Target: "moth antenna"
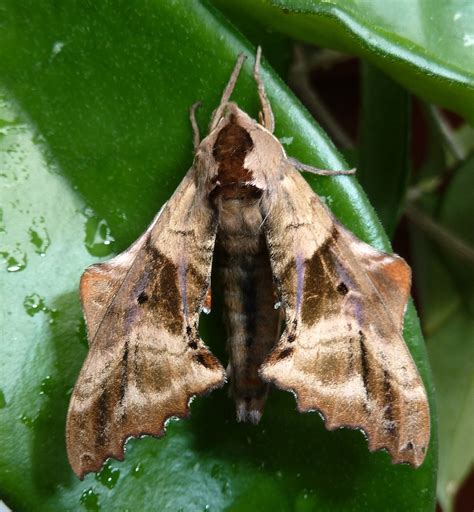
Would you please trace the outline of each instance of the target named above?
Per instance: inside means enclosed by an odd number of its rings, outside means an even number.
[[[293,165],[297,169],[301,171],[308,172],[317,175],[327,176],[348,175],[353,175],[357,172],[355,168],[348,170],[330,170],[320,169],[303,163],[292,157],[288,157],[287,159],[289,163]]]
[[[189,111],[189,115],[192,128],[193,132],[193,143],[195,152],[200,144],[200,136],[199,127],[196,120],[196,110],[202,105],[201,101],[196,101],[191,107]]]
[[[243,63],[247,57],[242,53],[240,53],[236,63],[229,80],[224,91],[219,105],[215,111],[214,111],[209,129],[210,132],[216,127],[219,121],[222,116],[223,111],[225,107],[228,102],[233,91],[239,75]]]
[[[263,122],[260,123],[268,130],[272,133],[274,132],[275,123],[274,122],[274,117],[271,105],[266,95],[265,88],[262,80],[260,75],[260,71],[261,55],[262,51],[260,46],[258,46],[255,60],[254,71],[254,78],[257,86],[260,102],[262,107],[263,115]]]

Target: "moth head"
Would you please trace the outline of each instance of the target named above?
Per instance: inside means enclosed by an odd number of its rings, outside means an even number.
[[[201,186],[210,192],[218,186],[252,186],[262,190],[270,188],[271,184],[283,170],[282,162],[286,161],[286,156],[283,148],[278,140],[263,126],[238,107],[234,102],[228,102],[222,110],[222,114],[215,126],[208,135],[200,144],[196,151],[194,165],[197,171],[196,178]]]

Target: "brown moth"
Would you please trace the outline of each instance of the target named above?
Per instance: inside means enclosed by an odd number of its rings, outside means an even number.
[[[145,233],[127,250],[110,261],[88,267],[79,286],[91,346],[72,395],[67,422],[67,450],[72,468],[79,477],[99,469],[107,458],[124,459],[124,443],[130,436],[163,435],[168,418],[188,416],[190,399],[223,385],[229,379],[239,421],[259,422],[270,383],[295,394],[299,411],[319,411],[330,430],[342,427],[359,428],[367,434],[370,450],[387,449],[394,463],[405,462],[417,467],[423,462],[431,431],[426,391],[401,334],[411,279],[409,266],[398,256],[381,252],[362,242],[343,227],[300,175],[300,169],[323,174],[348,174],[353,171],[328,171],[313,169],[287,157],[281,144],[273,135],[273,115],[259,73],[260,49],[256,58],[254,72],[262,108],[258,123],[229,100],[244,59],[240,56],[221,101],[212,118],[208,136],[200,142],[193,108],[190,115],[195,136],[195,158],[191,169]],[[229,362],[227,373],[198,335],[199,314],[209,302],[212,257],[224,294]]]

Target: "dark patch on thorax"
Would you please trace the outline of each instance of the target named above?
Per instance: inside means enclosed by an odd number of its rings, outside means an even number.
[[[261,190],[254,186],[247,183],[253,179],[252,173],[244,167],[245,156],[253,149],[253,142],[249,134],[246,130],[236,123],[235,116],[231,115],[229,123],[219,133],[213,147],[213,156],[218,165],[218,173],[214,180],[215,187],[211,194],[211,199],[219,194],[225,199],[235,199],[258,198],[261,194]]]

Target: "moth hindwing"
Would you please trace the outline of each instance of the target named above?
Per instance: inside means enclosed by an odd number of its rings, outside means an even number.
[[[295,394],[300,412],[317,410],[324,416],[328,430],[343,426],[361,429],[367,434],[370,450],[387,449],[394,462],[406,462],[418,467],[423,461],[431,433],[426,391],[401,334],[410,285],[410,269],[401,257],[379,251],[359,240],[341,225],[298,172],[308,169],[319,174],[349,174],[353,171],[328,171],[310,168],[288,157],[273,133],[273,115],[259,73],[260,54],[258,50],[254,71],[263,112],[258,123],[229,100],[244,58],[240,56],[219,105],[213,115],[207,137],[200,141],[192,108],[196,156],[191,169],[145,233],[127,250],[110,261],[89,267],[83,275],[80,289],[90,348],[73,392],[67,419],[67,445],[70,464],[79,477],[99,469],[108,457],[123,460],[125,440],[132,436],[163,435],[167,419],[188,416],[190,399],[225,384],[226,372],[198,335],[199,313],[210,305],[210,279],[212,263],[216,270],[217,290],[223,290],[229,360],[227,374],[239,421],[259,422],[271,383]]]

